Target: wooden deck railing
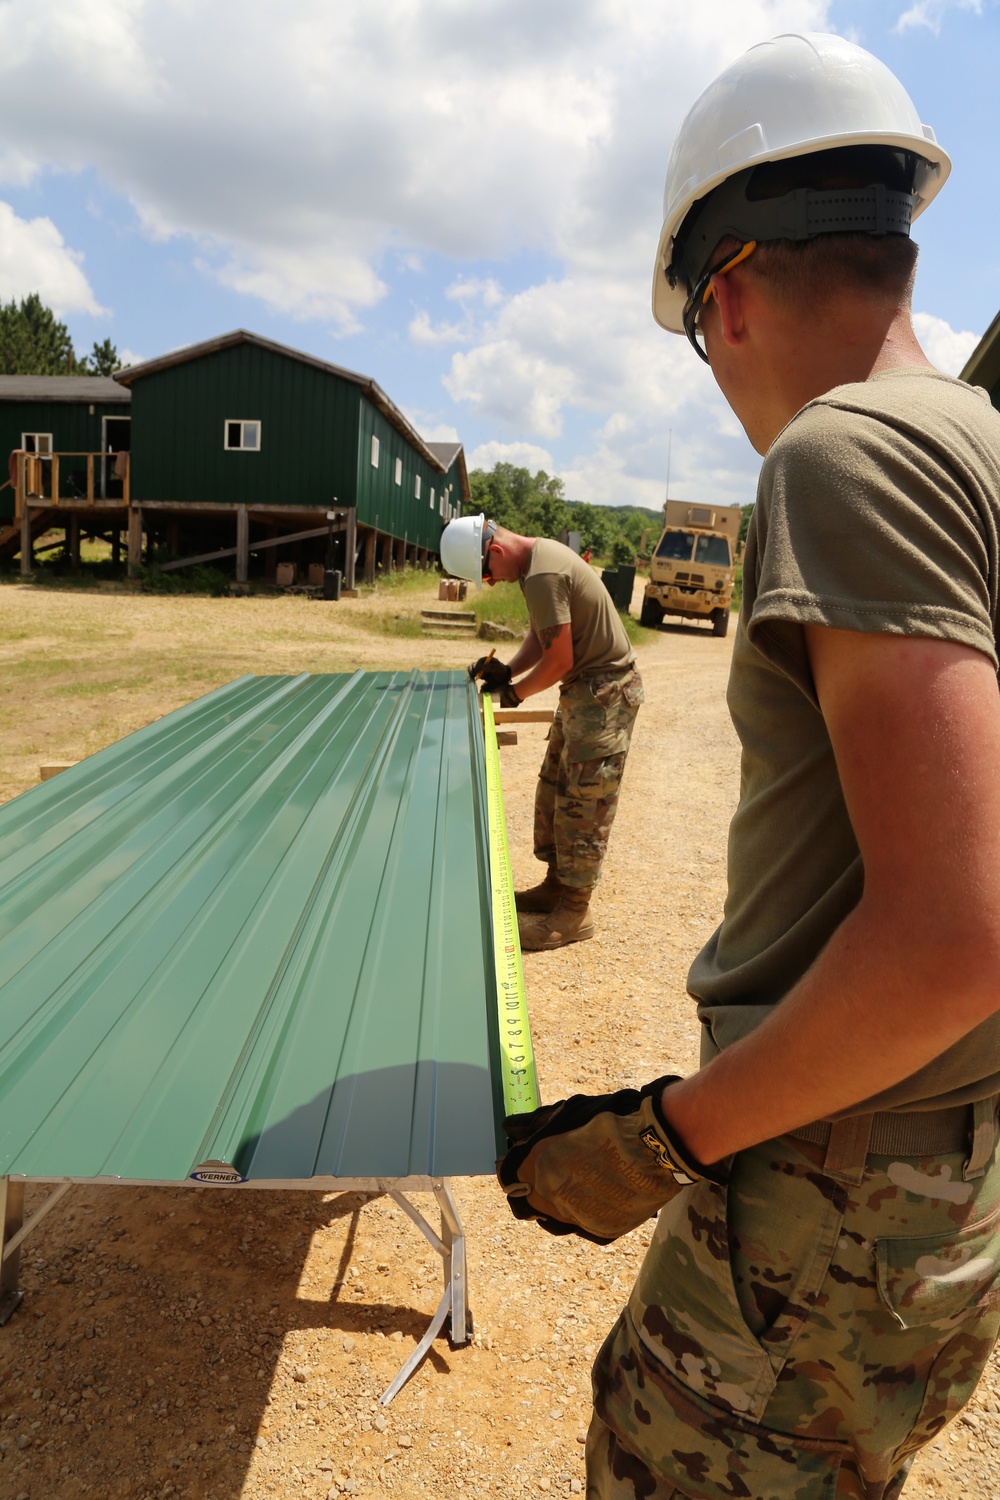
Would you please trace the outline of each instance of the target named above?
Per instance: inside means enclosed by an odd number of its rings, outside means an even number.
[[[30,453],[17,449],[12,454],[10,480],[15,492],[15,520],[20,520],[26,507],[58,507],[66,501],[84,501],[89,505],[113,498],[96,492],[101,487],[98,461],[106,464],[104,489],[111,469],[119,458],[123,458],[122,495],[119,503],[127,507],[130,502],[130,457],[128,453],[76,452]],[[86,488],[74,494],[60,492],[60,462],[72,459],[86,459]]]

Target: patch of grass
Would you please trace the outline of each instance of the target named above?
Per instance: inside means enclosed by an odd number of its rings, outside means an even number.
[[[230,581],[229,576],[216,569],[199,565],[192,566],[165,573],[155,568],[142,568],[140,575],[142,592],[156,594],[205,594],[216,597],[228,594]]]
[[[465,602],[465,608],[475,612],[478,627],[487,621],[506,626],[522,637],[529,628],[528,612],[521,589],[514,584],[501,583],[492,587],[485,587],[479,592],[471,584]]]
[[[395,570],[385,574],[379,574],[373,584],[358,583],[359,593],[370,596],[378,596],[384,594],[395,596],[416,593],[423,593],[432,588],[436,591],[438,575],[434,570],[408,567],[402,570]]]
[[[646,644],[656,639],[658,631],[642,626],[633,615],[620,615],[621,619],[630,643],[635,646]]]
[[[421,638],[424,634],[419,614],[385,612],[371,616],[371,628],[381,634],[414,639]]]

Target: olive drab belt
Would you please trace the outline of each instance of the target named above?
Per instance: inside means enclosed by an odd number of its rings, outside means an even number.
[[[968,1180],[982,1176],[991,1158],[997,1137],[997,1112],[1000,1096],[995,1095],[969,1104],[923,1112],[890,1112],[851,1116],[838,1121],[819,1121],[787,1133],[793,1138],[826,1148],[826,1169],[832,1172],[853,1172],[862,1167],[866,1155],[930,1156],[967,1151],[962,1177]]]

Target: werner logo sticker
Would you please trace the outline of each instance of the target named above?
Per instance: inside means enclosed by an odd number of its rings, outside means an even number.
[[[227,1185],[243,1183],[246,1179],[228,1164],[220,1161],[210,1161],[196,1167],[190,1174],[190,1179],[201,1183]]]

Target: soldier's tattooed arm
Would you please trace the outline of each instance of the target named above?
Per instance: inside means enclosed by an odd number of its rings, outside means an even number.
[[[543,628],[534,638],[539,653],[536,663],[524,678],[517,681],[515,685],[521,698],[543,691],[561,681],[571,671],[573,664],[573,651],[571,627],[568,622],[561,625]],[[523,666],[514,670],[524,670]]]
[[[530,630],[509,664],[515,678],[528,671],[540,661],[542,654],[541,644],[534,630]]]

